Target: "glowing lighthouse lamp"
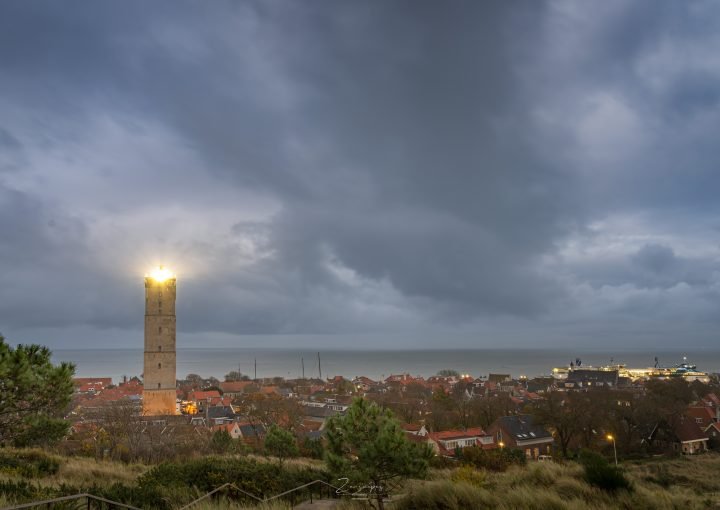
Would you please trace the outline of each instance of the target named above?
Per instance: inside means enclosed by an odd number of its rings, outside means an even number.
[[[168,269],[163,266],[159,266],[159,267],[151,271],[149,275],[145,275],[150,277],[154,280],[158,282],[163,282],[167,280],[175,277],[175,275]]]

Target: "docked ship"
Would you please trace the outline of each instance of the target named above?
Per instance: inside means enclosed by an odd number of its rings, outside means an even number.
[[[630,368],[623,364],[611,364],[597,367],[582,365],[581,359],[577,359],[565,367],[552,368],[552,376],[557,379],[566,379],[570,373],[577,370],[590,371],[598,371],[613,372],[617,371],[619,377],[628,378],[633,381],[641,379],[660,379],[662,380],[680,378],[688,382],[697,381],[706,383],[710,381],[710,376],[706,373],[698,370],[696,365],[688,363],[686,358],[683,358],[683,363],[669,367],[659,367],[656,357],[656,362],[654,367],[642,368]]]

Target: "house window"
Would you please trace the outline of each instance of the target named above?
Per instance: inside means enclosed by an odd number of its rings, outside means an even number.
[[[158,389],[161,389],[161,383],[158,383]]]
[[[160,344],[158,347],[158,351],[162,351],[162,347]]]
[[[695,418],[696,423],[698,424],[702,424],[703,421],[702,418]]]
[[[158,333],[162,333],[162,328],[160,325],[158,328]]]

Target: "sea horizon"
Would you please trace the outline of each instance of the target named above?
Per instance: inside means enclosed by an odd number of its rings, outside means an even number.
[[[393,374],[408,373],[415,376],[429,377],[444,369],[451,369],[477,377],[495,373],[532,377],[549,375],[554,367],[566,366],[579,357],[586,367],[619,363],[634,367],[651,367],[657,355],[660,366],[671,366],[685,361],[697,365],[698,369],[710,373],[720,372],[720,350],[698,348],[682,350],[617,350],[520,349],[456,348],[434,349],[362,349],[342,348],[330,349],[266,347],[182,347],[177,349],[177,378],[181,379],[192,373],[223,380],[225,374],[237,370],[248,376],[259,378],[280,377],[291,379],[303,377],[303,364],[306,378],[320,377],[320,369],[324,378],[340,375],[349,379],[359,376],[365,376],[378,380]],[[112,377],[115,384],[125,377],[140,376],[143,370],[143,348],[57,349],[53,351],[53,361],[75,363],[77,377]]]

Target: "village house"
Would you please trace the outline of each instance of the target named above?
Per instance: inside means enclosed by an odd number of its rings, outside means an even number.
[[[411,375],[407,373],[403,373],[405,374],[398,374],[400,375],[392,374],[383,381],[387,384],[388,383],[395,382],[399,382],[412,379]]]
[[[411,435],[424,437],[428,435],[428,432],[424,425],[420,424],[402,424],[401,426],[405,433]]]
[[[99,393],[106,388],[112,385],[112,378],[74,378],[73,381],[76,393],[91,394]]]
[[[211,423],[218,425],[231,423],[237,421],[237,415],[232,405],[219,405],[210,407],[205,410],[205,416],[209,421]]]
[[[595,388],[608,387],[610,388],[618,386],[620,378],[618,370],[591,370],[577,369],[570,372],[563,384],[566,389],[581,389],[586,390]]]
[[[262,424],[249,422],[241,422],[237,424],[240,432],[240,439],[247,444],[255,444],[265,436],[266,430]]]
[[[193,391],[188,396],[188,400],[194,403],[198,413],[205,413],[206,410],[210,408],[219,406],[226,407],[231,406],[232,402],[232,398],[229,396],[221,396],[217,390],[212,390],[210,391]]]
[[[671,449],[676,452],[689,455],[705,452],[708,448],[709,436],[696,422],[694,418],[687,416],[681,416],[674,420],[664,420],[657,424],[650,436],[650,440],[658,447]]]
[[[425,436],[415,435],[419,437],[427,437],[427,442],[432,448],[436,455],[448,457],[454,457],[456,449],[460,449],[473,446],[477,446],[486,449],[490,449],[498,447],[493,441],[493,437],[489,435],[479,427],[462,430],[451,430],[436,432],[430,432]]]
[[[539,394],[549,392],[556,382],[554,378],[550,377],[538,377],[525,382],[525,387],[528,392],[537,393]]]
[[[435,391],[438,389],[441,389],[447,393],[451,391],[453,387],[457,384],[458,378],[454,376],[436,376],[438,375],[429,377],[426,381],[426,386]]]
[[[229,434],[232,439],[241,439],[242,435],[239,423],[228,423],[226,424],[221,424],[212,426],[211,429],[212,432],[225,431]]]
[[[541,455],[551,455],[554,442],[553,435],[543,427],[534,423],[533,417],[529,415],[502,416],[493,422],[487,430],[499,447],[515,448],[523,451],[528,459],[536,459]]]
[[[716,449],[720,447],[720,422],[713,422],[704,429],[704,433],[708,436],[709,440],[709,446]]]
[[[254,381],[227,381],[225,382],[221,382],[219,385],[223,395],[234,399],[235,398],[239,397],[245,393],[246,389],[254,385]]]
[[[188,399],[197,403],[206,402],[210,399],[215,398],[219,398],[221,397],[220,393],[216,390],[206,391],[197,390],[189,393]]]
[[[512,379],[510,374],[498,374],[490,373],[488,376],[487,381],[500,384],[501,383],[508,382]]]
[[[673,449],[684,454],[690,455],[704,452],[708,450],[708,446],[709,436],[691,417],[683,416],[675,426],[673,430],[675,437],[673,443]]]
[[[352,380],[352,383],[355,387],[357,391],[361,392],[365,392],[369,391],[371,387],[376,386],[378,383],[367,377],[363,376],[359,376]]]
[[[711,423],[717,422],[717,414],[720,413],[720,409],[714,409],[710,407],[702,405],[700,406],[689,406],[685,413],[689,418],[693,419],[698,426],[703,429],[708,427]]]

